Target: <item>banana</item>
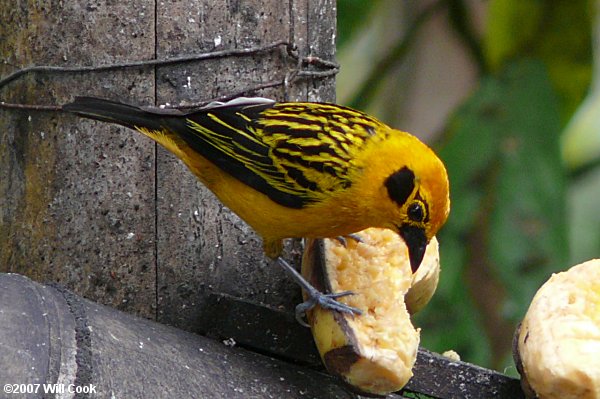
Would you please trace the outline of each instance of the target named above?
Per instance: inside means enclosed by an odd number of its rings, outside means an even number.
[[[596,259],[575,266],[567,271],[553,275],[537,292],[515,336],[514,354],[524,390],[530,398],[536,397],[542,399],[600,399],[600,259]]]
[[[408,312],[413,315],[423,309],[429,302],[433,296],[438,286],[440,270],[439,247],[438,240],[434,237],[428,245],[425,256],[417,272],[412,275],[412,281],[411,286],[405,296],[405,301]],[[401,239],[399,245],[405,245]]]
[[[384,395],[401,389],[412,376],[412,371],[419,345],[419,330],[413,327],[405,300],[409,301],[411,312],[418,311],[429,301],[437,285],[439,274],[438,246],[435,237],[430,244],[417,274],[412,273],[406,247],[402,239],[391,230],[371,228],[357,234],[362,242],[348,238],[345,246],[337,240],[326,239],[308,240],[303,257],[302,272],[305,278],[323,292],[339,292],[350,290],[355,294],[338,300],[363,310],[363,315],[351,316],[323,309],[318,306],[306,313],[317,348],[328,371],[332,374],[338,376],[355,390],[363,394]]]

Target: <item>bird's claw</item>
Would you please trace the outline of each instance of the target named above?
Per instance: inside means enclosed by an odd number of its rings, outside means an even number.
[[[347,238],[351,238],[353,240],[358,243],[364,243],[364,241],[358,234],[352,233],[353,234],[348,234],[344,236],[336,236],[335,238],[342,246],[347,247]]]
[[[337,301],[337,298],[353,295],[355,293],[351,291],[345,291],[337,293],[325,294],[316,290],[308,293],[309,298],[304,302],[297,305],[295,309],[295,316],[297,321],[302,325],[306,327],[310,327],[308,323],[305,320],[306,312],[318,305],[324,309],[347,314],[354,316],[363,314],[362,310]]]

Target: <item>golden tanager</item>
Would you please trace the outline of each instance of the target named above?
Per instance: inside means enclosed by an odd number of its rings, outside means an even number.
[[[265,253],[286,269],[308,294],[308,300],[296,308],[297,318],[317,304],[327,309],[358,314],[360,310],[336,301],[349,292],[325,294],[318,291],[281,257],[283,239],[295,237],[313,238],[350,236],[355,232],[371,227],[388,228],[398,233],[407,244],[412,269],[417,270],[429,241],[446,221],[449,211],[449,183],[444,165],[431,149],[413,135],[391,128],[369,115],[346,107],[328,103],[278,102],[263,98],[239,98],[226,102],[217,102],[189,111],[134,106],[92,97],[78,97],[71,103],[63,106],[63,110],[88,118],[115,123],[134,129],[153,139],[182,160],[197,178],[213,192],[221,201],[250,225],[262,236]]]

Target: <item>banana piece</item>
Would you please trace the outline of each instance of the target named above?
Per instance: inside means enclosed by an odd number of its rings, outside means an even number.
[[[324,292],[339,292],[350,290],[356,294],[338,299],[362,310],[363,314],[355,317],[323,309],[318,306],[309,311],[307,316],[317,348],[328,371],[341,378],[358,392],[374,395],[384,395],[401,389],[411,377],[419,342],[419,330],[413,327],[405,303],[405,296],[410,297],[413,311],[419,310],[429,301],[437,284],[439,273],[439,261],[437,241],[432,239],[418,273],[413,276],[406,247],[402,239],[391,230],[371,228],[359,233],[362,244],[348,237],[346,247],[336,240],[327,239],[309,240],[305,249],[302,265],[302,273],[314,286]]]
[[[422,262],[417,272],[413,274],[411,286],[405,296],[405,301],[407,309],[412,316],[424,308],[429,302],[433,296],[438,286],[440,270],[439,245],[435,236],[429,244]],[[405,246],[404,241],[400,240],[398,245]]]
[[[529,397],[537,397],[541,399],[600,399],[600,259],[595,259],[575,266],[565,272],[554,274],[537,292],[515,337],[515,361],[522,378],[522,384]]]

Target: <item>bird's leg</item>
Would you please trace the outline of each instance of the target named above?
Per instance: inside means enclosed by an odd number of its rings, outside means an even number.
[[[351,238],[352,239],[358,243],[364,243],[364,240],[357,234],[351,233],[353,234],[348,234],[344,236],[336,236],[335,238],[339,243],[345,247],[347,246],[347,238]]]
[[[303,317],[307,311],[318,305],[325,309],[353,315],[362,315],[362,310],[337,301],[336,299],[344,296],[353,295],[353,291],[346,291],[338,293],[328,294],[324,294],[311,285],[300,273],[281,257],[277,257],[275,261],[285,269],[292,277],[297,284],[307,293],[308,299],[304,302],[296,306],[295,313],[296,319],[301,325],[309,327],[309,325],[304,321]]]

